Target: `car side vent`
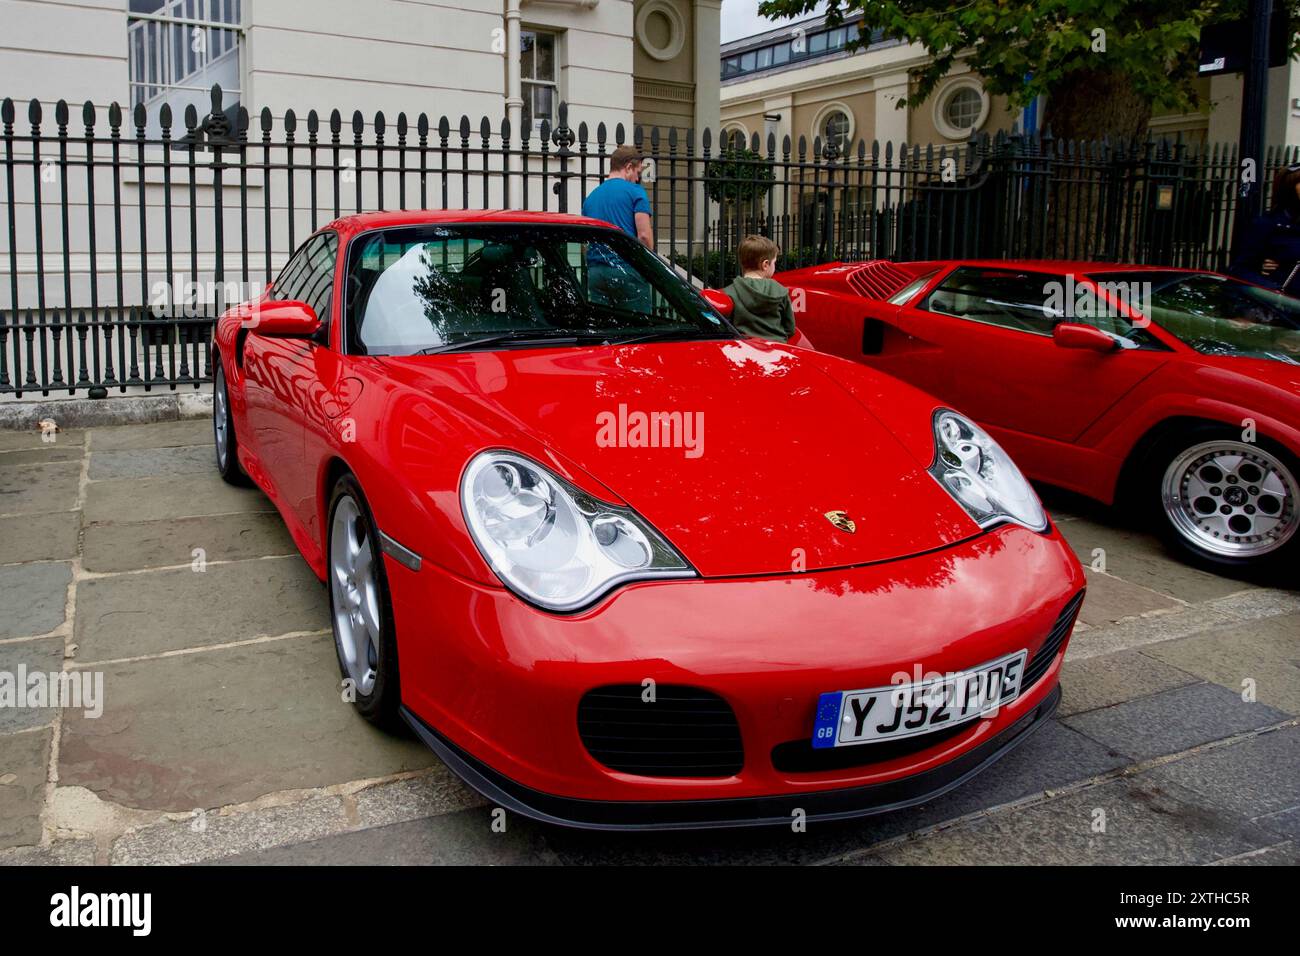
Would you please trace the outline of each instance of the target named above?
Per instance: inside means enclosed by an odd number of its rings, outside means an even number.
[[[846,277],[849,285],[862,296],[869,299],[886,300],[912,281],[914,277],[888,260],[874,260],[864,264]]]
[[[1078,614],[1086,593],[1081,590],[1065,606],[1047,637],[1028,662],[1021,684],[1021,694],[1042,678],[1052,664],[1071,629]]]
[[[659,684],[656,688],[653,702],[643,700],[644,687],[637,685],[605,685],[585,693],[578,706],[578,731],[585,747],[596,760],[612,770],[649,777],[722,777],[736,775],[743,767],[743,750],[738,724],[731,707],[722,697],[705,690],[687,686]]]
[[[885,326],[882,321],[870,318],[865,318],[863,327],[862,344],[862,354],[867,355],[879,355],[883,351]]]

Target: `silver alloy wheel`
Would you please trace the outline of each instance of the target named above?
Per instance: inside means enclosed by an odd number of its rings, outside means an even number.
[[[1202,550],[1226,557],[1253,558],[1276,550],[1292,539],[1300,525],[1300,488],[1290,470],[1274,456],[1260,447],[1233,440],[1217,440],[1191,446],[1167,467],[1162,484],[1162,501],[1167,518],[1182,537]]]
[[[370,695],[375,684],[380,642],[379,594],[372,541],[357,502],[346,494],[336,503],[330,532],[330,585],[332,590],[335,638],[346,669],[360,695]]]
[[[215,371],[214,394],[214,432],[217,460],[219,466],[223,471],[226,467],[228,450],[229,420],[228,405],[223,370],[219,364]]]

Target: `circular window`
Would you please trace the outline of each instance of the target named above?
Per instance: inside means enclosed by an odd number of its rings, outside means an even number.
[[[814,135],[821,138],[823,152],[833,143],[840,156],[844,155],[851,145],[855,130],[853,115],[845,105],[837,102],[826,105],[817,115],[813,128]]]
[[[675,58],[683,48],[685,40],[685,23],[677,9],[663,0],[651,0],[638,11],[635,24],[637,40],[644,51],[656,60],[665,61]]]
[[[987,118],[990,100],[976,80],[962,79],[951,84],[941,92],[936,101],[934,118],[936,127],[941,134],[950,139],[964,139],[982,126]]]
[[[847,146],[851,127],[851,122],[847,114],[839,110],[834,110],[827,115],[823,122],[821,131],[825,148],[834,145],[839,153],[843,153]]]

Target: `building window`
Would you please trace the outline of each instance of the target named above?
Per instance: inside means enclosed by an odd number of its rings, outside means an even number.
[[[821,138],[824,151],[832,142],[843,157],[851,145],[854,133],[854,124],[852,114],[843,103],[833,103],[823,108],[818,115],[814,128],[814,135]]]
[[[240,103],[243,0],[128,0],[128,66],[131,103],[149,106],[151,122],[155,122],[161,103],[168,103],[172,109],[174,126],[182,126],[185,108],[193,104],[201,117],[210,110],[209,90],[215,83],[223,89],[223,107],[231,118]]]
[[[935,102],[934,118],[936,127],[941,134],[950,139],[963,139],[982,127],[988,115],[990,105],[989,98],[975,78],[966,76],[941,88]]]
[[[537,125],[545,120],[554,128],[559,97],[558,88],[558,65],[557,60],[558,34],[540,30],[526,29],[521,31],[521,75],[525,114]]]
[[[741,150],[748,148],[749,138],[747,132],[741,124],[734,124],[723,129],[720,146],[720,151]]]

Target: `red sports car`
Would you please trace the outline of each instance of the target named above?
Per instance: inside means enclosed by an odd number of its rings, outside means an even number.
[[[306,561],[327,584],[340,669],[359,712],[380,724],[403,718],[452,768],[499,805],[542,820],[593,828],[726,826],[860,815],[929,799],[987,766],[1050,717],[1059,699],[1058,669],[1084,590],[1080,566],[1017,469],[984,430],[919,390],[860,365],[814,351],[745,338],[666,264],[625,234],[589,218],[511,212],[361,214],[329,224],[306,241],[261,300],[232,309],[217,321],[214,426],[218,466],[228,481],[250,476],[276,504]]]
[[[818,348],[871,366],[927,391],[976,420],[1003,445],[1029,477],[1109,503],[1124,502],[1151,519],[1180,553],[1208,567],[1280,572],[1294,581],[1300,538],[1300,301],[1212,272],[1075,262],[1034,261],[876,262],[808,267],[776,276],[792,290],[799,324]]]

